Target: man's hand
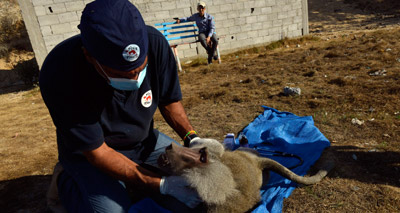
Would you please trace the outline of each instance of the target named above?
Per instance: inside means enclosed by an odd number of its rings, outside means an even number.
[[[160,193],[166,195],[170,195],[174,197],[191,208],[195,208],[198,204],[202,202],[197,192],[192,188],[191,189],[189,185],[187,182],[183,177],[179,176],[171,176],[167,177],[163,176],[161,180],[160,185]]]
[[[207,37],[206,40],[208,46],[211,47],[211,37]]]

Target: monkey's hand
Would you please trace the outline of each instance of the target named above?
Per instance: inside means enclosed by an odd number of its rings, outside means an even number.
[[[191,208],[195,208],[196,206],[202,202],[197,192],[192,188],[190,188],[189,184],[183,177],[179,176],[163,176],[160,183],[160,190],[161,194],[167,195],[171,195]]]

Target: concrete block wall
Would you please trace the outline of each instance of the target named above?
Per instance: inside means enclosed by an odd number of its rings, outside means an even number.
[[[214,16],[216,23],[216,29],[217,33],[220,38],[220,43],[219,47],[221,52],[229,52],[248,47],[260,45],[282,39],[286,37],[295,37],[308,34],[308,11],[307,0],[205,0],[207,12]],[[18,0],[21,7],[23,17],[27,27],[28,32],[39,66],[41,66],[46,56],[51,49],[60,42],[70,37],[79,33],[77,26],[79,23],[81,13],[85,5],[94,0]],[[173,17],[186,17],[197,12],[197,4],[198,0],[129,0],[138,7],[147,25],[154,25],[156,23],[173,21]],[[199,43],[188,45],[182,45],[178,47],[179,54],[180,58],[191,57],[206,53]]]

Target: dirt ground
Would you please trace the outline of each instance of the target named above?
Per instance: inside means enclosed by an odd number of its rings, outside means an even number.
[[[400,25],[400,7],[396,0],[353,0],[351,5],[342,0],[309,0],[310,35],[296,39],[287,40],[222,56],[223,64],[207,66],[204,59],[196,59],[183,66],[184,72],[179,73],[184,98],[183,103],[193,125],[202,137],[221,139],[228,132],[238,132],[262,112],[261,104],[282,111],[288,111],[300,116],[313,116],[315,124],[331,142],[330,150],[335,156],[336,166],[321,183],[311,186],[297,188],[284,202],[283,212],[400,212]],[[37,88],[21,91],[16,87],[5,87],[0,92],[0,208],[2,212],[46,212],[45,193],[51,178],[52,169],[57,160],[55,129]],[[155,127],[177,139],[178,138],[157,113],[155,117]],[[285,86],[301,88],[301,96],[285,96],[282,91]]]

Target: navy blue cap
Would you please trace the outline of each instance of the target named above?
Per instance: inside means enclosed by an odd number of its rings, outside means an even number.
[[[138,9],[128,0],[96,0],[87,4],[82,13],[81,21],[78,27],[80,29],[83,45],[94,58],[102,64],[114,69],[121,71],[130,71],[140,66],[144,63],[148,49],[148,37],[145,23]]]

